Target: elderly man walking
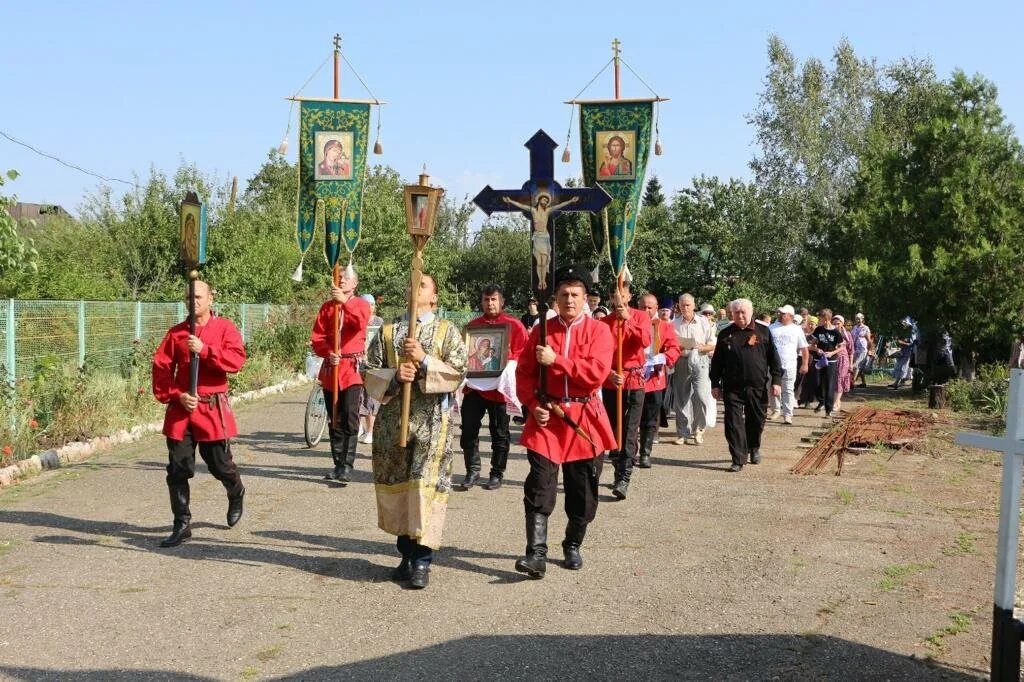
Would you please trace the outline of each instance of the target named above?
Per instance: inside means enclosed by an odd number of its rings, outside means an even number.
[[[809,346],[802,328],[794,323],[794,308],[788,304],[778,308],[778,321],[769,327],[778,353],[782,370],[781,395],[771,399],[773,410],[768,419],[777,418],[781,416],[785,424],[793,424],[794,389],[797,376],[807,373],[809,366]]]
[[[709,354],[715,350],[714,330],[704,316],[696,314],[694,297],[688,293],[683,293],[678,300],[680,315],[672,324],[680,347],[680,356],[675,365],[672,380],[673,403],[676,419],[677,444],[699,445],[703,443],[703,435],[708,423],[708,411],[712,406],[711,384],[709,380]],[[686,407],[690,407],[688,419]]]
[[[773,395],[780,396],[782,371],[772,335],[767,327],[754,323],[752,302],[747,299],[738,299],[731,304],[733,323],[721,331],[718,337],[710,368],[710,377],[714,398],[725,400],[725,433],[732,459],[731,472],[741,471],[748,459],[753,465],[761,462],[760,443],[765,419],[766,391],[770,375]]]

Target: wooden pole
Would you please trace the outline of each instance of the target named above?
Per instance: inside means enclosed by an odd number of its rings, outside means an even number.
[[[189,300],[188,304],[189,316],[189,330],[190,336],[194,336],[196,332],[195,298],[195,284],[200,274],[194,269],[189,272],[188,296]],[[192,352],[190,355],[190,393],[193,397],[197,397],[199,362],[199,358],[198,353]]]
[[[616,387],[616,437],[618,453],[620,458],[626,455],[622,452],[623,444],[623,393],[625,380],[623,362],[624,320],[618,320],[617,325],[616,371],[624,381]],[[624,300],[624,293],[623,289],[624,279],[623,273],[619,273],[617,284],[617,293],[620,302]],[[632,452],[627,455],[632,457]]]
[[[337,427],[337,410],[340,399],[340,359],[338,364],[333,365],[332,370],[332,384],[331,391],[334,397],[332,407],[331,422],[333,426]],[[333,307],[333,327],[332,342],[334,354],[340,356],[341,330],[341,304],[335,301]],[[333,287],[340,287],[340,263],[336,262],[333,269],[332,275]]]
[[[334,39],[334,67],[333,96],[335,100],[340,99],[340,50],[341,38],[340,34],[335,34]]]
[[[410,286],[408,305],[408,326],[407,339],[416,339],[418,334],[418,294],[422,278],[423,259],[422,255],[428,237],[421,235],[413,235],[414,255],[411,265]],[[412,383],[403,383],[400,422],[399,447],[407,447],[411,407]],[[410,362],[411,357],[405,356],[405,360]]]

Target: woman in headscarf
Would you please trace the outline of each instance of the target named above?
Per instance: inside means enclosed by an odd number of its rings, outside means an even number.
[[[842,396],[852,389],[852,357],[853,343],[852,334],[846,328],[845,318],[841,315],[834,315],[833,321],[837,329],[842,333],[845,344],[843,351],[837,354],[837,383],[833,411],[841,410]]]

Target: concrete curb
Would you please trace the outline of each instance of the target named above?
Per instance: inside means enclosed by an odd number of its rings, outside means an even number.
[[[127,430],[121,430],[111,435],[98,437],[85,441],[68,443],[59,448],[47,450],[0,469],[0,489],[15,485],[45,470],[55,469],[86,460],[99,451],[108,450],[117,445],[135,442],[152,433],[162,431],[163,421],[156,421],[142,425],[137,425]],[[311,382],[310,378],[304,374],[297,374],[292,378],[268,387],[231,396],[231,402],[238,403],[259,399],[269,395],[278,394]]]

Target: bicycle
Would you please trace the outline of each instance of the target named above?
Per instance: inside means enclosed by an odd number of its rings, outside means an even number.
[[[323,437],[328,423],[328,414],[323,392],[318,383],[310,393],[306,403],[304,426],[304,436],[307,447],[312,448],[316,447]]]

